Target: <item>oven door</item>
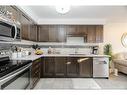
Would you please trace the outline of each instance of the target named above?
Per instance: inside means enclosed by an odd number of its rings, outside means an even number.
[[[0,22],[0,40],[5,41],[14,41],[12,40],[16,39],[17,33],[17,28],[15,24],[9,24],[5,22],[1,21]]]
[[[4,80],[1,85],[1,89],[26,89],[29,85],[30,87],[30,76],[31,68],[31,64],[29,65],[15,73],[11,75],[4,79]]]

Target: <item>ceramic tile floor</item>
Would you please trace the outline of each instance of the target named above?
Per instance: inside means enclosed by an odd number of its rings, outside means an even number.
[[[84,90],[105,89],[127,89],[127,75],[121,74],[120,73],[118,77],[117,77],[113,75],[111,75],[109,79],[101,79],[85,78],[44,78],[40,79],[40,80],[34,89],[40,89],[38,90],[43,89],[77,89],[77,90],[79,89]]]

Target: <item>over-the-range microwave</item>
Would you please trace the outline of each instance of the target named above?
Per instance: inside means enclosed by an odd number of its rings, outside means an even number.
[[[17,23],[11,20],[7,20],[7,19],[0,18],[0,41],[20,41],[21,39],[21,35],[20,31],[21,29],[20,23]]]

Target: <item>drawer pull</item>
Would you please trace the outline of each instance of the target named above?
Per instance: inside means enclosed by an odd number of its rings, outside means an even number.
[[[72,63],[70,62],[65,63],[68,65]]]
[[[77,62],[80,63],[84,61],[90,59],[88,58],[80,58],[82,59],[78,59]]]

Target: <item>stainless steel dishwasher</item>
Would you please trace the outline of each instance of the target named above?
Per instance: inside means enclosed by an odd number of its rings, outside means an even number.
[[[108,78],[109,76],[109,58],[107,57],[101,57],[97,58],[93,58],[93,77],[96,78]]]

